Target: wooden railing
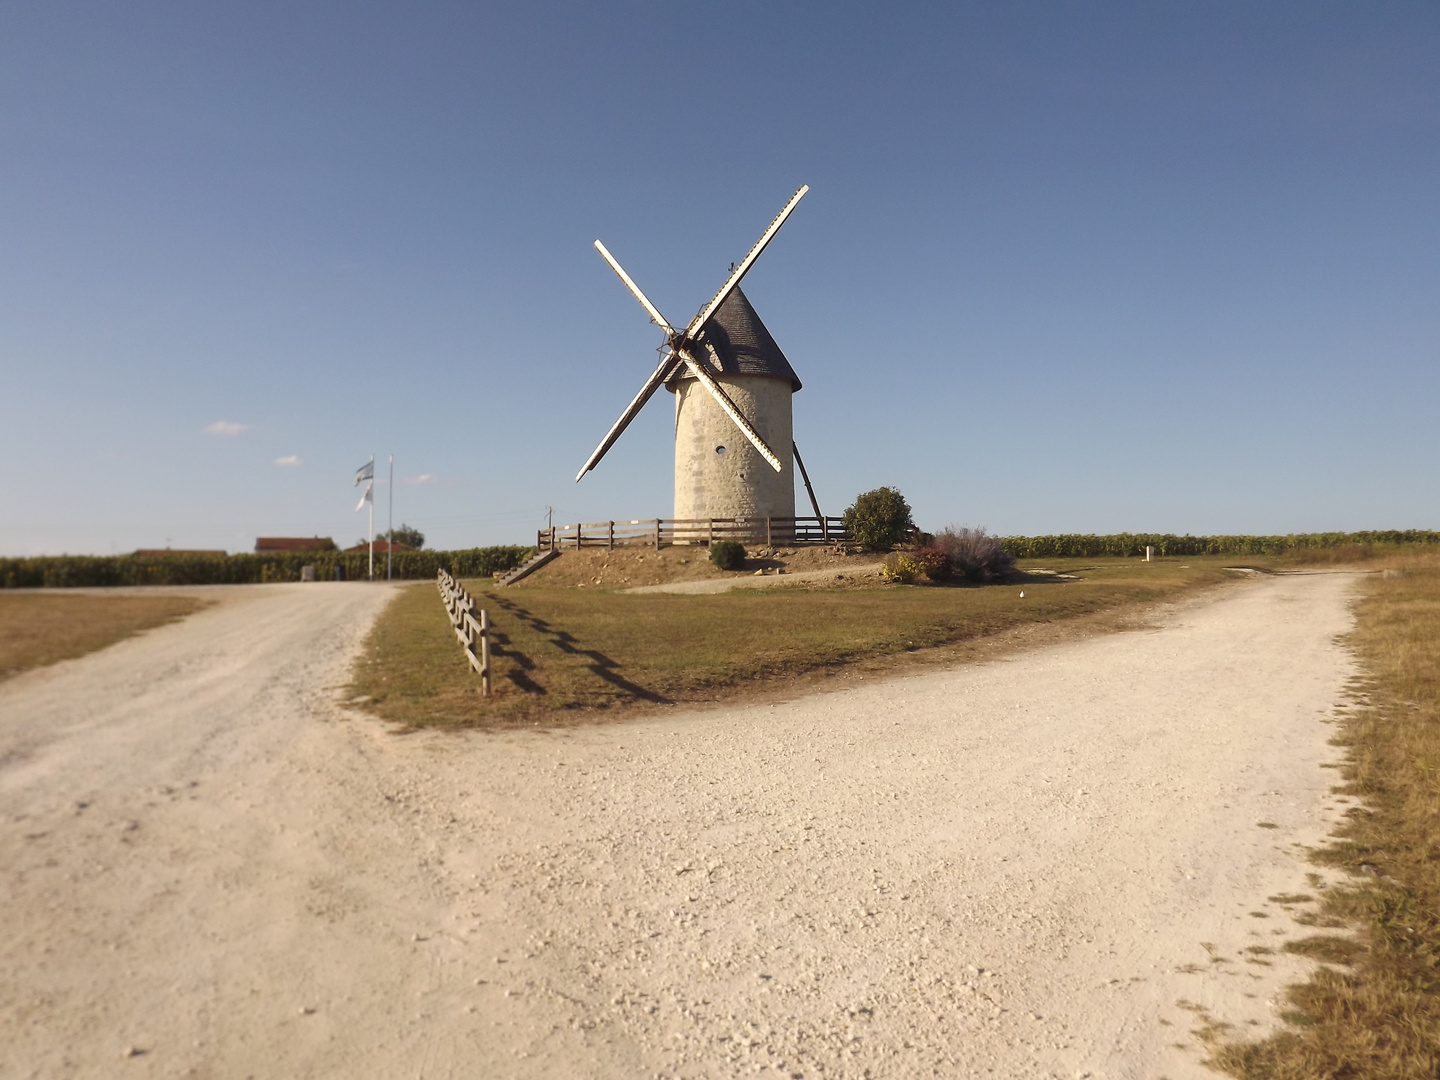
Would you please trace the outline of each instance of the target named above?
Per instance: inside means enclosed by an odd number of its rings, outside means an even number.
[[[652,519],[573,524],[538,530],[536,546],[540,550],[557,550],[562,548],[640,546],[659,548],[672,545],[708,545],[720,539],[771,546],[845,542],[849,539],[842,517],[767,517],[762,518]]]
[[[482,696],[488,696],[490,689],[489,612],[477,608],[473,599],[463,587],[443,568],[437,572],[437,585],[450,618],[452,627],[472,667],[481,677]]]

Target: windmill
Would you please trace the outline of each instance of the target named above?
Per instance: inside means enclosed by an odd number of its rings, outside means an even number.
[[[816,517],[822,516],[793,439],[792,395],[802,387],[799,378],[738,285],[809,189],[803,185],[791,198],[711,300],[705,304],[683,330],[674,328],[662,315],[598,239],[593,245],[665,335],[661,361],[576,476],[577,482],[593,469],[662,384],[676,395],[675,519],[740,518],[791,518],[795,517],[793,461],[798,464]]]

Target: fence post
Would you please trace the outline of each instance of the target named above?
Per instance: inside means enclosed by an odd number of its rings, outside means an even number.
[[[661,519],[655,519],[654,534],[654,542],[657,553],[661,546]]]
[[[715,519],[712,517],[708,519],[708,537],[707,539],[708,545],[713,546],[715,539],[714,531]]]
[[[490,696],[490,651],[488,611],[481,609],[480,616],[481,673],[482,688],[482,696]]]
[[[614,530],[615,522],[612,520],[608,522],[608,548],[613,550],[615,545],[614,540]]]
[[[766,524],[766,543],[767,547],[773,547],[771,517],[767,515],[765,520]]]
[[[556,530],[553,524],[550,528],[550,548],[554,549],[556,545]]]

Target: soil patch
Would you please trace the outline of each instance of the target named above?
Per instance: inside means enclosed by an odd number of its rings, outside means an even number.
[[[747,547],[746,566],[738,571],[719,571],[709,560],[708,549],[702,546],[672,546],[659,549],[635,547],[564,549],[561,556],[512,588],[557,587],[619,589],[683,582],[738,580],[755,576],[757,570],[769,575],[823,570],[844,572],[847,567],[858,567],[875,563],[878,557],[847,545],[786,547]]]

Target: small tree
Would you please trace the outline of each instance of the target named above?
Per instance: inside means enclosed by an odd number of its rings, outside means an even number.
[[[885,551],[904,541],[913,525],[911,508],[899,491],[888,487],[881,487],[857,496],[855,503],[844,512],[843,520],[849,535],[867,551]]]
[[[422,549],[425,541],[424,535],[420,530],[403,523],[398,527],[390,530],[388,534],[382,534],[382,538],[388,539],[396,543],[403,544],[415,549]]]

